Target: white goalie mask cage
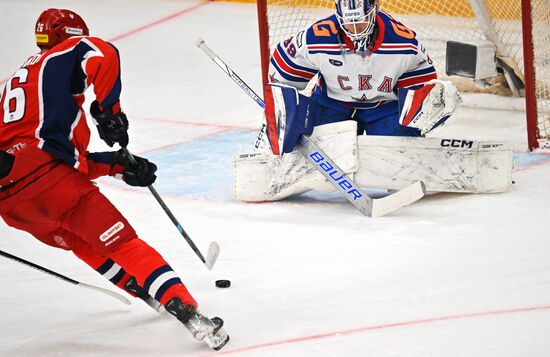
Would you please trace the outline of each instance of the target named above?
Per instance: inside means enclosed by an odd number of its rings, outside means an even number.
[[[376,21],[376,17],[379,7],[379,0],[335,0],[336,16],[340,24],[342,29],[345,33],[354,43],[357,49],[365,49],[370,35],[374,32]],[[358,31],[356,27],[360,24],[366,24],[367,26],[362,31]],[[354,31],[353,32],[345,28],[344,26],[352,27]]]

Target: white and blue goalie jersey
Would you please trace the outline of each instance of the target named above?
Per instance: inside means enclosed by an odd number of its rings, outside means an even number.
[[[421,85],[437,77],[433,63],[422,45],[418,41],[414,32],[381,10],[377,15],[375,34],[367,51],[356,51],[353,43],[343,32],[335,15],[320,20],[286,40],[278,44],[271,57],[269,72],[269,81],[287,84],[302,90],[311,78],[319,73],[320,77],[319,84],[314,93],[317,100],[330,107],[341,106],[350,109],[370,109],[398,99],[396,92],[398,88],[407,88]]]

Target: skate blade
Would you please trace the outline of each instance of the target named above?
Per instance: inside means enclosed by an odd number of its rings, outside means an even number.
[[[229,342],[230,338],[228,334],[226,333],[224,329],[220,328],[216,334],[205,337],[203,341],[212,349],[217,351],[221,349]]]

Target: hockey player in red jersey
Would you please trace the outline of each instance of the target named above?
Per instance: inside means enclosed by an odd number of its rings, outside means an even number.
[[[119,98],[121,89],[119,52],[113,45],[96,37],[90,37],[88,27],[79,15],[67,9],[47,9],[39,16],[35,28],[36,42],[41,51],[29,57],[6,84],[0,95],[0,215],[8,225],[27,232],[46,244],[71,251],[79,258],[114,284],[143,299],[153,298],[185,325],[195,337],[217,350],[224,346],[229,338],[222,327],[223,321],[218,318],[209,319],[197,312],[198,305],[178,276],[158,252],[139,238],[131,225],[90,180],[107,175],[120,177],[129,185],[146,187],[155,181],[156,166],[146,159],[134,156],[138,164],[132,164],[123,150],[93,153],[87,151],[90,134],[83,109],[84,91],[93,84],[95,99],[90,110],[101,138],[111,147],[117,143],[124,148],[128,143],[128,121],[121,108]]]

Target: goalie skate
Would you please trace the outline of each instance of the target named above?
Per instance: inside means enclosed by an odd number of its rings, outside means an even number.
[[[166,310],[184,324],[184,325],[191,333],[196,340],[203,341],[211,348],[215,350],[220,350],[229,340],[229,336],[223,328],[223,321],[221,318],[217,317],[210,319],[201,314],[192,306],[184,305],[179,298],[172,298],[165,306]]]

